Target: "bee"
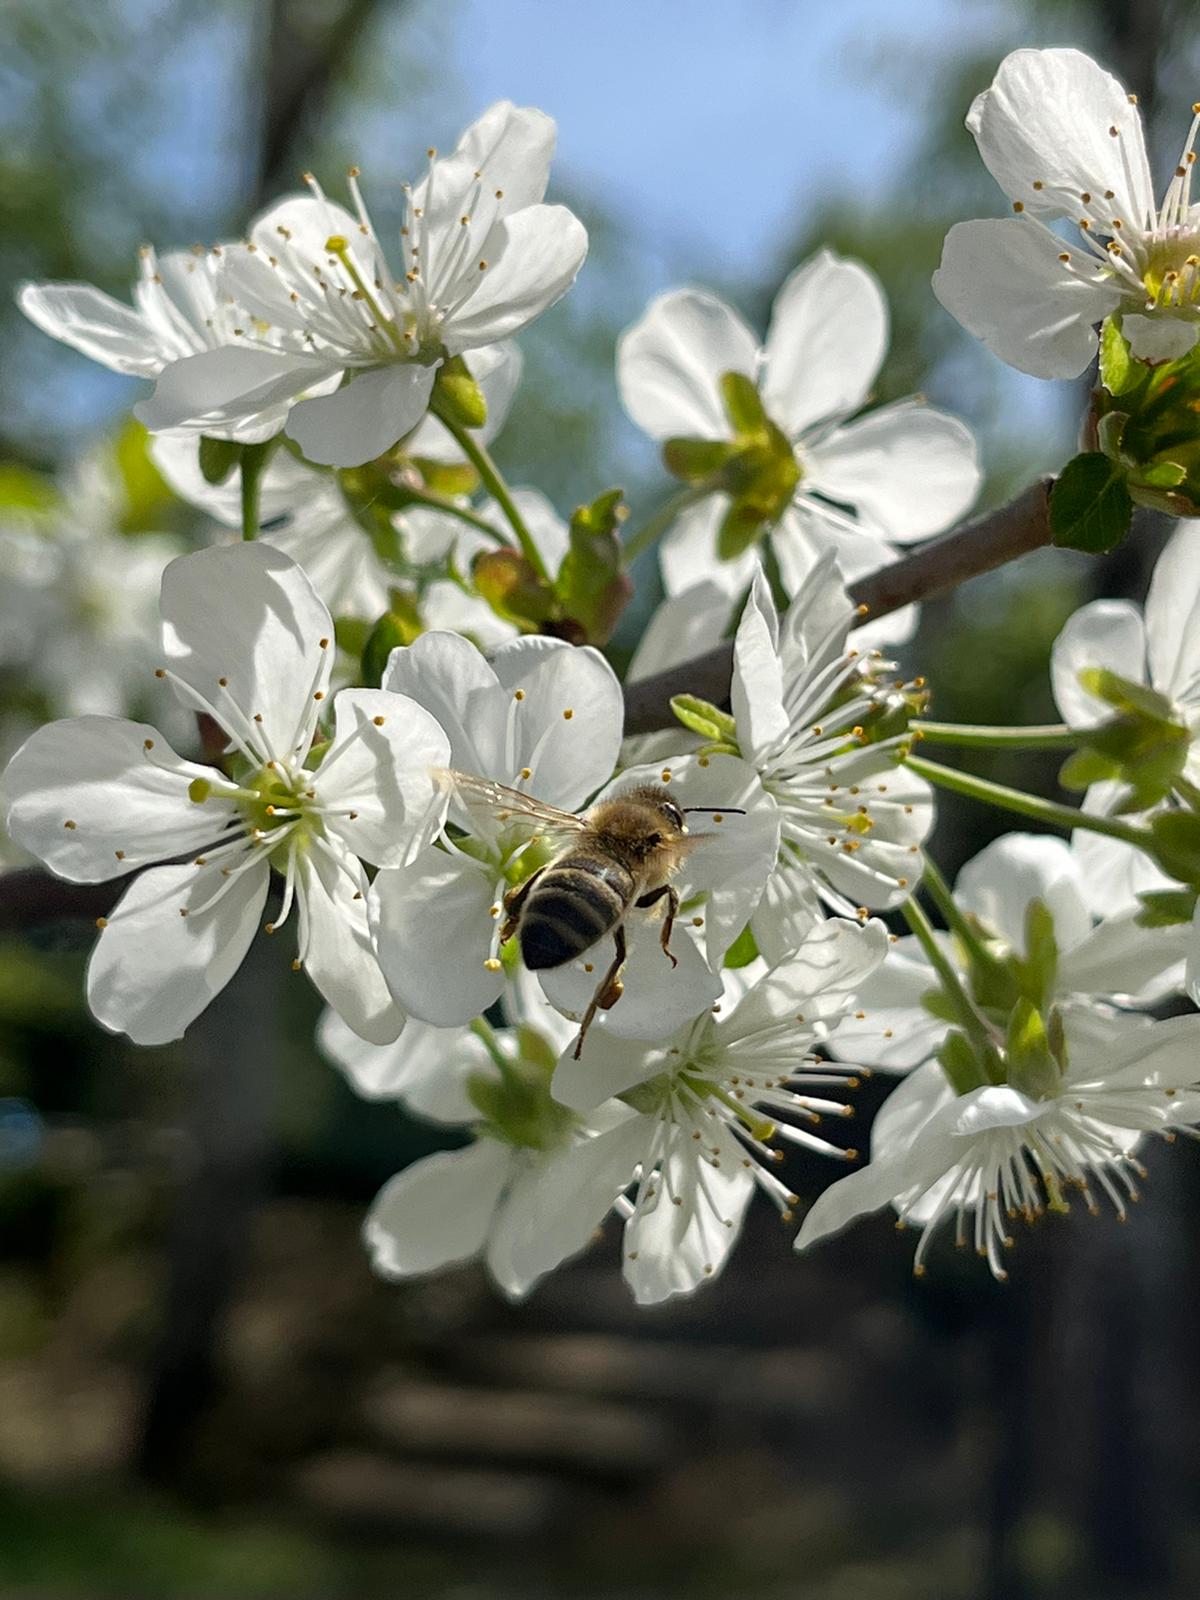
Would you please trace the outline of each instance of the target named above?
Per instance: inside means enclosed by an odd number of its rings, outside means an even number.
[[[662,784],[643,784],[598,802],[579,817],[544,804],[527,794],[469,774],[448,772],[446,782],[469,809],[476,802],[498,823],[528,820],[538,833],[559,837],[563,846],[549,862],[504,896],[500,942],[516,936],[523,962],[532,972],[556,968],[575,960],[609,933],[614,937],[615,955],[587,1005],[573,1051],[576,1060],[597,1010],[610,1010],[624,993],[621,974],[627,955],[625,919],[629,911],[663,907],[660,944],[672,967],[679,965],[669,946],[680,901],[672,880],[692,852],[713,835],[688,833],[686,816],[701,811],[743,815],[737,808],[684,807]]]

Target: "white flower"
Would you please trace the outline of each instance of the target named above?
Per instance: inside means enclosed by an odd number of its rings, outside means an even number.
[[[992,842],[961,869],[955,888],[956,902],[977,922],[990,956],[1001,963],[1028,959],[1028,909],[1037,900],[1049,911],[1057,954],[1050,993],[1043,997],[1067,1015],[1077,1012],[1112,1019],[1116,1005],[1146,1004],[1178,988],[1190,933],[1188,928],[1149,929],[1138,926],[1133,909],[1095,924],[1089,905],[1088,869],[1065,841],[1052,835],[1011,833]],[[859,997],[861,1015],[850,1016],[840,1025],[833,1046],[853,1061],[903,1072],[935,1056],[951,1024],[921,1003],[938,985],[937,977],[914,936],[897,940],[882,967],[864,984]],[[970,967],[957,941],[947,934],[940,939],[947,956],[970,988]],[[982,1007],[1011,1005],[1014,993],[977,994]],[[998,1018],[1002,1031],[1007,1015]]]
[[[540,112],[499,101],[465,132],[453,155],[439,159],[431,150],[428,176],[409,190],[400,267],[390,265],[361,198],[355,170],[348,179],[355,215],[328,200],[310,176],[311,196],[292,196],[269,209],[253,226],[248,244],[224,248],[220,286],[237,308],[243,335],[238,344],[181,360],[161,374],[153,396],[134,409],[150,430],[185,428],[206,432],[236,424],[266,403],[289,405],[317,382],[333,383],[336,391],[292,406],[286,428],[311,462],[353,467],[379,456],[423,420],[440,364],[516,334],[569,289],[586,255],[586,232],[564,207],[542,205],[555,138],[554,121]],[[284,330],[293,348],[279,350],[272,330]]]
[[[924,869],[920,846],[933,825],[933,799],[928,785],[897,762],[895,739],[864,743],[860,723],[878,706],[878,691],[863,673],[864,657],[846,644],[854,613],[840,585],[832,556],[825,556],[780,622],[764,577],[757,573],[735,639],[731,696],[738,747],[777,804],[781,819],[781,852],[751,925],[760,952],[772,963],[794,948],[822,913],[822,902],[845,915],[897,906],[914,891]]]
[[[371,949],[366,913],[367,879],[361,863],[402,859],[441,819],[431,768],[445,764],[449,744],[433,718],[403,697],[365,690],[344,690],[334,702],[335,732],[318,770],[304,766],[325,701],[332,662],[332,620],[302,572],[283,553],[258,543],[208,550],[173,561],[162,578],[162,678],[170,681],[184,704],[213,718],[242,760],[237,779],[177,757],[152,726],[96,716],[56,723],[37,731],[13,757],[3,778],[10,833],[58,874],[74,881],[100,882],[143,867],[105,923],[88,970],[88,1001],[100,1022],[144,1044],[177,1038],[237,970],[262,913],[272,864],[285,874],[284,904],[271,925],[282,925],[295,899],[300,917],[299,960],[329,1003],[363,1036],[384,1043],[400,1025]]]
[[[616,365],[623,404],[636,423],[655,439],[731,440],[734,433],[723,404],[719,380],[732,372],[757,381],[767,415],[792,445],[800,478],[772,527],[772,545],[788,593],[799,593],[821,552],[833,548],[848,582],[888,561],[892,546],[926,538],[955,522],[974,501],[981,479],[973,438],[964,423],[911,399],[855,417],[865,404],[888,345],[888,312],[879,282],[865,266],[823,249],[791,274],[776,299],[764,348],[733,309],[708,292],[685,288],[660,297],[620,340]],[[661,545],[664,582],[672,595],[706,578],[737,594],[745,591],[756,561],[753,549],[733,561],[717,561],[715,535],[731,503],[726,493],[713,493],[682,514]],[[889,639],[911,624],[911,616],[890,622]]]
[[[604,1033],[589,1034],[578,1061],[568,1052],[560,1061],[552,1086],[557,1099],[584,1112],[617,1095],[639,1114],[638,1184],[625,1229],[624,1274],[640,1304],[691,1291],[722,1267],[735,1242],[752,1193],[761,1187],[788,1222],[797,1199],[769,1168],[784,1157],[771,1143],[775,1138],[842,1159],[855,1156],[809,1130],[825,1115],[850,1116],[852,1108],[807,1091],[846,1083],[850,1073],[818,1063],[810,1053],[854,1001],[859,986],[884,958],[888,939],[881,923],[857,924],[835,919],[822,923],[787,961],[754,982],[724,1017],[719,1005],[700,1014],[659,1046],[639,1046]]]
[[[731,756],[693,757],[611,780],[620,744],[624,705],[616,676],[598,652],[543,638],[522,638],[497,650],[490,665],[466,639],[429,632],[392,656],[383,684],[429,708],[450,736],[452,767],[523,791],[557,810],[577,813],[586,802],[647,781],[668,784],[682,805],[745,808],[746,816],[720,815],[702,830],[714,836],[688,860],[677,881],[688,914],[680,917],[672,947],[678,965],[672,966],[660,948],[658,918],[631,915],[624,995],[601,1025],[638,1037],[661,1037],[721,994],[714,970],[758,899],[777,844],[777,819],[752,770]],[[501,995],[505,979],[498,943],[503,895],[527,871],[519,865],[530,839],[528,826],[501,827],[469,812],[453,813],[464,837],[424,851],[410,865],[380,872],[372,889],[371,912],[381,963],[398,1003],[438,1026],[460,1023],[482,1013]],[[614,953],[611,935],[594,946],[577,962],[539,974],[546,995],[568,1015],[581,1015]]]
[[[967,221],[951,227],[932,287],[943,305],[1001,360],[1038,378],[1071,378],[1083,373],[1097,352],[1096,324],[1117,311],[1136,355],[1155,361],[1185,354],[1200,331],[1200,208],[1191,201],[1193,146],[1200,120],[1198,107],[1160,207],[1156,202],[1136,98],[1085,54],[1073,49],[1019,50],[1005,57],[991,86],[974,101],[966,120],[982,158],[1018,214],[1012,218]],[[1063,220],[1077,225],[1080,243],[1071,245],[1050,225]]]
[[[238,343],[248,330],[240,326],[241,313],[219,289],[221,249],[171,252],[160,257],[147,246],[140,252],[140,277],[133,289],[133,308],[90,285],[67,283],[23,284],[18,293],[19,307],[39,328],[115,372],[143,378],[154,378],[172,363]],[[286,419],[288,404],[266,391],[234,421],[224,425],[216,418],[204,431],[246,442],[260,441],[277,434]],[[281,362],[290,348],[293,360],[305,363],[302,343],[281,329],[254,328],[255,336],[265,349],[274,349]],[[337,385],[338,377],[317,373],[308,365],[309,378],[303,386],[317,393]]]
[[[1182,776],[1191,784],[1200,784],[1200,547],[1200,521],[1181,521],[1156,563],[1143,617],[1137,606],[1125,600],[1100,600],[1083,606],[1070,618],[1054,643],[1051,659],[1052,686],[1061,715],[1072,727],[1087,728],[1113,715],[1113,708],[1086,690],[1078,676],[1088,668],[1103,668],[1135,684],[1147,684],[1171,702],[1177,720],[1189,728],[1193,737]],[[1138,907],[1137,894],[1170,886],[1171,882],[1148,855],[1123,841],[1077,830],[1072,843],[1084,868],[1084,880],[1091,908],[1102,916]],[[1084,800],[1086,810],[1107,813],[1116,808],[1126,791],[1121,782],[1107,781],[1093,785]]]
[[[1126,1018],[1123,1025],[1077,1015],[1067,1018],[1065,1036],[1068,1064],[1056,1092],[1037,1099],[1007,1084],[987,1086],[956,1097],[934,1061],[907,1076],[883,1105],[873,1128],[871,1164],[828,1187],[808,1213],[796,1244],[801,1250],[887,1204],[894,1205],[902,1221],[923,1229],[913,1268],[921,1275],[928,1246],[938,1223],[954,1215],[957,1243],[972,1246],[1002,1280],[1001,1250],[1010,1244],[1009,1223],[1018,1216],[1030,1221],[1047,1209],[1066,1209],[1064,1190],[1078,1189],[1089,1211],[1097,1211],[1093,1186],[1107,1195],[1118,1215],[1124,1218],[1127,1199],[1137,1199],[1136,1178],[1145,1174],[1134,1153],[1143,1134],[1157,1132],[1169,1138],[1173,1126],[1200,1117],[1200,1018],[1192,1016],[1158,1022]]]

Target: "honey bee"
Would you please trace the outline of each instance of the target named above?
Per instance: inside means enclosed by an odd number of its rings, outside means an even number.
[[[680,902],[672,881],[689,855],[713,835],[688,833],[686,818],[690,813],[718,809],[681,806],[669,789],[659,784],[643,784],[599,802],[578,816],[551,807],[524,793],[457,770],[446,774],[448,785],[469,809],[477,803],[498,823],[529,821],[537,834],[556,836],[564,843],[554,858],[504,896],[501,943],[516,935],[524,965],[533,972],[560,967],[576,959],[610,933],[616,950],[585,1011],[573,1051],[576,1060],[597,1010],[611,1010],[623,993],[621,974],[627,955],[625,919],[629,911],[664,906],[659,943],[672,966],[678,965],[669,945]],[[724,808],[724,814],[744,814],[736,808]]]

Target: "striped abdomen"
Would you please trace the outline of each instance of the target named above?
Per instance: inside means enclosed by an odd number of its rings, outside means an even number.
[[[519,941],[523,962],[530,971],[557,967],[577,957],[616,926],[633,898],[635,886],[633,875],[618,861],[581,853],[567,855],[561,861],[546,868],[530,892],[522,912],[519,929]]]

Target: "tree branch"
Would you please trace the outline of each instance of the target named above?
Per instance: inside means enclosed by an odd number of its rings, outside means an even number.
[[[869,618],[880,617],[947,590],[1050,543],[1048,496],[1052,480],[1048,476],[1035,481],[1006,505],[975,518],[899,560],[855,582],[848,591],[853,602],[867,607]],[[651,732],[674,724],[669,702],[674,695],[688,693],[721,706],[729,697],[733,642],[728,640],[703,655],[625,687],[626,734]]]

